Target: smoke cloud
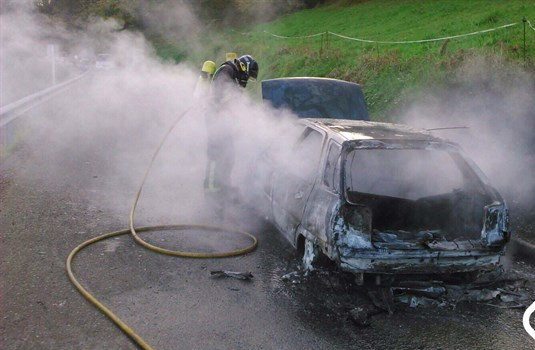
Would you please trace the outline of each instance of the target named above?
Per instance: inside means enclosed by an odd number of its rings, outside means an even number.
[[[196,42],[195,38],[206,28],[203,22],[199,19],[191,5],[184,1],[180,0],[178,1],[163,1],[155,2],[141,1],[136,10],[136,15],[139,16],[143,26],[150,33],[156,33],[175,43],[181,43],[182,46],[187,45],[188,49],[196,49]]]
[[[170,126],[179,116],[183,117],[162,149],[149,176],[140,201],[137,224],[191,222],[204,222],[212,220],[211,213],[207,213],[203,187],[206,167],[207,129],[206,115],[224,118],[225,124],[224,136],[232,138],[235,154],[232,182],[244,199],[248,198],[251,186],[257,186],[259,179],[251,175],[260,157],[275,139],[279,147],[294,140],[292,117],[289,113],[272,110],[269,106],[250,100],[243,91],[231,89],[220,91],[219,97],[230,102],[225,105],[225,112],[221,112],[221,105],[210,101],[210,92],[206,91],[199,99],[192,96],[199,76],[199,67],[162,62],[141,34],[122,30],[120,24],[110,20],[93,20],[81,31],[70,33],[60,29],[61,37],[43,36],[42,33],[55,33],[56,29],[28,6],[11,6],[2,13],[2,70],[2,91],[19,91],[21,95],[34,92],[36,79],[50,82],[50,63],[40,58],[46,50],[44,43],[53,41],[72,62],[57,63],[73,76],[86,72],[83,80],[24,117],[29,121],[33,135],[25,142],[31,162],[25,162],[21,176],[51,190],[66,191],[66,184],[76,187],[68,189],[84,195],[92,206],[116,216],[121,222],[126,222],[133,198],[154,152]],[[113,65],[112,69],[98,69],[95,63],[101,53],[109,54]],[[35,58],[12,65],[21,54]],[[16,31],[22,20],[29,24],[24,31]],[[75,56],[88,58],[81,66]]]
[[[199,98],[193,98],[199,67],[161,62],[142,34],[121,30],[121,25],[111,20],[93,19],[84,30],[70,32],[35,12],[28,3],[3,3],[1,16],[1,100],[3,105],[49,85],[51,81],[50,62],[46,55],[47,45],[52,42],[66,58],[57,68],[62,74],[58,81],[77,75],[88,69],[87,76],[74,87],[32,112],[30,124],[36,135],[28,146],[38,159],[24,170],[26,176],[47,186],[69,183],[75,177],[78,190],[97,206],[116,215],[124,222],[133,197],[154,151],[174,120],[187,111],[163,148],[148,179],[139,208],[139,220],[144,223],[198,222],[207,219],[203,188],[206,166],[207,133],[206,116],[211,115],[224,117],[235,147],[235,163],[232,176],[241,196],[248,200],[251,187],[260,185],[261,179],[251,175],[259,160],[266,155],[265,150],[275,144],[281,160],[285,158],[297,131],[289,113],[274,110],[235,91],[230,91],[228,111],[223,114],[218,106],[208,102],[208,92]],[[527,202],[534,197],[535,181],[532,175],[534,170],[533,101],[534,84],[522,70],[503,63],[471,60],[461,69],[456,83],[438,87],[417,97],[402,113],[402,121],[408,124],[428,128],[468,126],[467,130],[435,131],[439,135],[459,142],[484,171],[509,202]],[[172,21],[174,14],[191,16],[192,11],[183,12],[184,3],[178,3],[173,10],[153,9],[170,18],[153,23],[164,31],[178,24],[177,33],[201,22],[192,15],[187,22]],[[114,69],[96,69],[94,59],[98,53],[111,54]],[[89,57],[89,64],[81,67],[75,57]],[[84,160],[88,167],[80,168],[80,159]]]
[[[405,123],[424,128],[432,128],[465,126],[469,129],[462,129],[433,131],[436,135],[450,139],[460,144],[468,154],[482,169],[494,185],[510,203],[516,204],[531,205],[535,194],[535,136],[533,132],[535,125],[535,103],[533,99],[535,88],[531,75],[518,66],[495,60],[477,58],[471,58],[458,70],[455,82],[436,87],[415,97],[413,102],[403,111],[401,120]]]
[[[1,1],[0,6],[0,14],[1,18],[0,27],[0,104],[5,105],[29,94],[44,89],[52,83],[52,64],[47,55],[47,47],[46,42],[51,43],[64,40],[67,34],[63,28],[53,26],[45,16],[41,16],[33,11],[32,2],[13,2]],[[63,79],[69,76],[69,71],[63,67],[58,67],[57,72],[58,79]]]

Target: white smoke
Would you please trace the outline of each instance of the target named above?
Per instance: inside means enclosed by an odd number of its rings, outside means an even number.
[[[446,137],[460,144],[482,169],[509,202],[517,204],[531,202],[535,196],[535,138],[533,134],[535,123],[535,105],[533,99],[535,88],[531,75],[519,67],[506,62],[478,59],[469,59],[458,72],[454,83],[433,88],[414,98],[414,102],[403,112],[401,120],[408,124],[426,128],[432,128],[465,126],[469,129],[443,130],[434,132],[437,136]]]
[[[250,176],[263,152],[275,140],[282,144],[293,128],[290,115],[275,111],[258,101],[253,101],[242,91],[227,91],[229,103],[225,115],[220,112],[220,106],[209,101],[209,91],[199,98],[193,98],[193,90],[197,82],[200,67],[162,62],[141,34],[122,30],[113,20],[93,19],[84,30],[67,34],[63,29],[56,44],[71,57],[80,53],[109,54],[114,65],[112,69],[96,69],[94,60],[87,66],[66,65],[72,77],[83,72],[82,68],[89,68],[85,78],[31,113],[28,121],[34,134],[27,141],[27,146],[37,159],[27,159],[24,176],[45,186],[62,192],[61,184],[76,183],[76,191],[86,196],[93,206],[114,215],[124,223],[134,196],[155,150],[170,126],[179,116],[184,115],[161,151],[149,176],[141,198],[138,215],[139,223],[157,223],[196,222],[208,220],[203,188],[206,165],[206,115],[224,116],[235,145],[235,163],[233,171],[233,183],[243,197],[248,197],[251,188],[258,179]],[[49,80],[49,66],[37,60],[17,63],[20,67],[14,65],[17,56],[36,48],[42,48],[46,40],[40,34],[44,32],[52,33],[57,29],[44,21],[40,21],[41,16],[25,5],[2,13],[3,34],[6,38],[2,45],[2,65],[7,77],[18,77],[2,80],[3,90],[33,93],[35,80]],[[20,17],[29,23],[26,31],[16,31]],[[36,65],[40,69],[26,69]]]

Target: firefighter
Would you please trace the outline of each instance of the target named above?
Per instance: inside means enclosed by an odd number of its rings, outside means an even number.
[[[258,74],[258,63],[249,55],[244,55],[238,58],[228,60],[219,67],[214,74],[211,85],[212,108],[211,112],[206,114],[207,132],[207,163],[204,184],[205,195],[219,219],[224,217],[225,201],[237,201],[237,191],[232,188],[231,175],[234,163],[234,146],[232,132],[233,121],[232,116],[239,87],[245,88],[249,79],[256,79]]]
[[[221,92],[218,91],[219,85],[227,83],[234,85],[238,84],[241,87],[245,88],[249,79],[254,80],[257,78],[258,72],[258,63],[249,55],[244,55],[236,59],[231,59],[226,61],[218,68],[214,74],[212,82],[212,87],[213,95],[216,96]]]

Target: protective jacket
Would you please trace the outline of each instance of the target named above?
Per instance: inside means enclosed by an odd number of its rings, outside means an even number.
[[[222,87],[227,84],[235,84],[236,86],[240,85],[240,72],[238,68],[234,62],[229,60],[223,63],[216,71],[213,78],[212,83],[212,89],[217,93],[218,89]]]

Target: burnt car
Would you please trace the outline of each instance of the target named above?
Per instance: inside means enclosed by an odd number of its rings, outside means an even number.
[[[283,160],[274,160],[273,155],[281,152],[277,149],[268,152],[257,168],[265,174],[260,190],[267,201],[267,210],[273,223],[302,255],[304,266],[311,270],[319,257],[323,256],[336,263],[341,270],[353,273],[362,278],[366,274],[444,274],[491,270],[497,267],[510,237],[508,226],[508,212],[506,203],[475,164],[465,156],[459,145],[435,136],[427,131],[396,124],[352,120],[306,118],[296,121],[302,130]]]

